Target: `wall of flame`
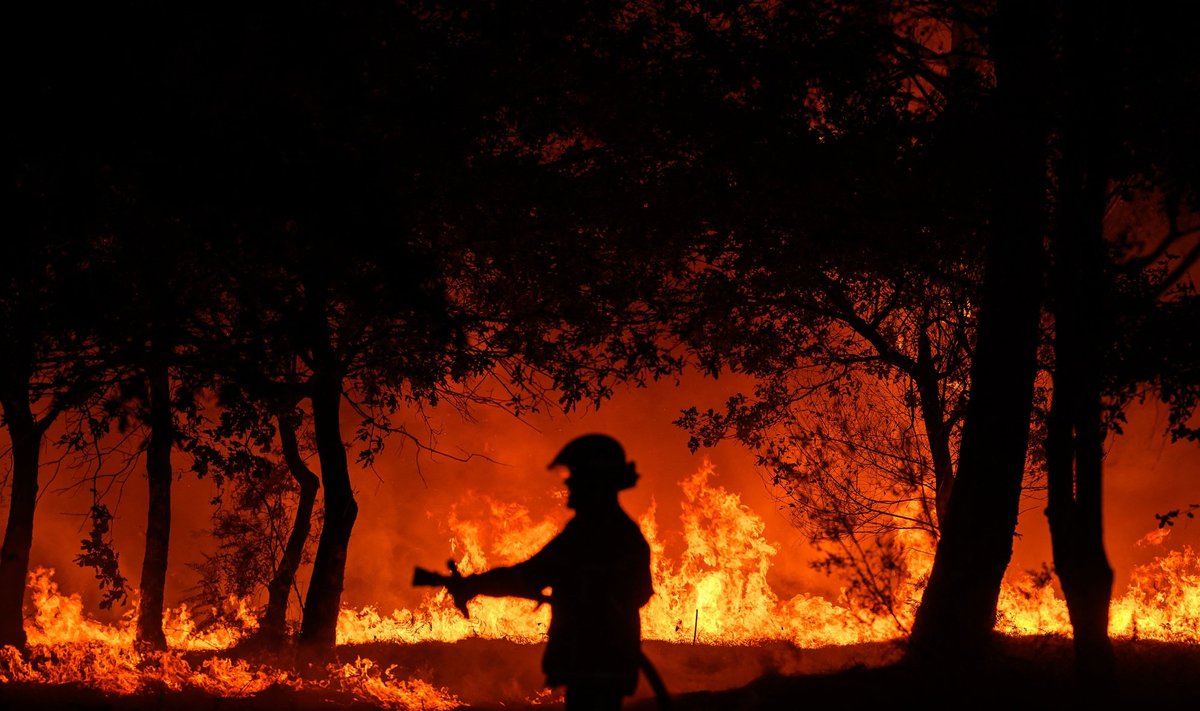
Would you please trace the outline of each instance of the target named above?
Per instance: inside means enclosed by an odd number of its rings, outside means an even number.
[[[807,648],[895,639],[900,633],[891,619],[865,616],[843,604],[837,582],[807,568],[813,554],[783,516],[746,451],[730,445],[691,455],[684,434],[670,424],[682,406],[719,404],[737,384],[698,379],[625,392],[597,411],[519,421],[500,413],[484,413],[473,423],[444,412],[439,448],[483,455],[468,462],[392,450],[374,470],[356,473],[361,512],[351,545],[339,639],[342,644],[454,642],[478,638],[537,643],[543,640],[549,611],[516,600],[476,599],[469,622],[455,610],[443,591],[411,588],[412,566],[436,566],[452,555],[466,573],[521,560],[554,535],[567,518],[561,482],[545,465],[563,443],[584,432],[605,431],[621,440],[643,476],[638,488],[622,493],[622,503],[641,525],[652,545],[656,595],[642,613],[645,639],[713,645],[780,643]],[[245,696],[274,686],[364,699],[393,708],[453,708],[460,703],[454,693],[364,657],[331,666],[315,681],[275,667],[210,654],[234,645],[254,624],[253,601],[231,601],[232,624],[199,631],[183,599],[191,583],[188,566],[205,550],[210,484],[182,476],[176,490],[169,600],[176,604],[165,620],[172,652],[145,654],[133,650],[132,606],[102,615],[90,573],[72,565],[91,497],[66,489],[65,472],[47,478],[39,511],[30,583],[34,615],[27,625],[34,652],[28,660],[6,649],[0,657],[0,681],[79,682],[113,693],[131,693],[152,684],[171,689],[195,688],[221,696]],[[1173,527],[1156,529],[1154,514],[1200,499],[1196,447],[1163,443],[1158,412],[1149,407],[1134,414],[1125,436],[1112,442],[1108,460],[1108,547],[1118,574],[1110,629],[1115,636],[1200,642],[1200,522],[1181,516]],[[1030,496],[1021,520],[1014,562],[1002,596],[999,629],[1014,634],[1068,634],[1065,605],[1053,585],[1040,585],[1025,572],[1050,559],[1040,502]],[[144,507],[143,481],[134,476],[123,489],[114,529],[126,574],[136,581]],[[901,624],[909,620],[930,562],[928,541],[915,541],[907,562],[907,602],[897,611]],[[527,699],[530,705],[554,700],[544,694]]]

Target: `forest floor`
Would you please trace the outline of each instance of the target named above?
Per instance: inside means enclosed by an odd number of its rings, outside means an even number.
[[[905,664],[900,644],[881,644],[801,650],[784,644],[726,647],[647,642],[644,646],[671,692],[674,711],[751,711],[779,709],[862,709],[961,706],[971,708],[1058,709],[1127,707],[1160,711],[1197,708],[1200,701],[1200,645],[1125,640],[1116,642],[1119,673],[1105,689],[1083,688],[1074,680],[1070,640],[1055,637],[1002,639],[996,654],[972,671]],[[542,690],[539,664],[542,646],[482,640],[470,640],[452,644],[377,644],[338,648],[343,661],[369,657],[385,667],[393,665],[398,677],[415,676],[452,692],[465,707],[481,711],[550,711],[561,708],[561,696]],[[0,683],[0,709],[16,711],[70,710],[77,711],[313,711],[398,709],[380,702],[369,702],[346,692],[275,687],[241,698],[215,696],[194,688],[115,696],[75,684]],[[660,707],[643,679],[635,696],[626,701],[625,711],[651,711]]]

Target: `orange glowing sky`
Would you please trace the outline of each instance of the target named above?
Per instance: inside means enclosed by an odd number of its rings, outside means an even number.
[[[719,406],[738,383],[686,375],[681,381],[622,391],[597,410],[564,415],[536,415],[520,421],[500,411],[480,411],[474,423],[453,412],[434,412],[440,449],[486,455],[465,463],[394,448],[372,470],[355,473],[360,512],[350,547],[343,604],[354,607],[375,605],[382,609],[415,605],[424,593],[409,586],[413,566],[440,567],[451,553],[446,519],[455,502],[481,491],[498,500],[524,503],[536,516],[561,509],[558,475],[544,468],[560,446],[575,436],[592,431],[605,431],[621,440],[643,476],[637,488],[622,494],[623,505],[636,519],[656,499],[659,525],[667,533],[675,520],[680,496],[676,482],[695,471],[706,457],[715,465],[720,485],[741,495],[742,501],[766,521],[765,537],[779,548],[769,582],[784,598],[802,592],[832,596],[840,583],[807,569],[814,552],[787,520],[764,483],[750,453],[735,443],[689,454],[686,434],[670,423],[688,405]],[[1111,442],[1106,471],[1106,543],[1117,576],[1115,590],[1124,590],[1130,569],[1186,543],[1200,549],[1200,519],[1180,519],[1160,546],[1137,544],[1157,524],[1153,515],[1200,500],[1200,446],[1168,443],[1162,438],[1164,415],[1151,404],[1132,413],[1126,435]],[[82,537],[90,493],[62,493],[72,473],[45,468],[30,566],[52,566],[63,591],[82,593],[87,610],[102,617],[95,605],[99,596],[90,570],[79,569],[72,561]],[[212,545],[206,534],[213,486],[186,473],[175,484],[168,605],[185,598],[196,577],[188,566]],[[136,473],[109,506],[115,510],[114,534],[124,573],[136,587],[142,551],[141,530],[145,522],[145,482]],[[1027,497],[1018,530],[1013,566],[1020,570],[1036,568],[1051,558],[1041,502]]]

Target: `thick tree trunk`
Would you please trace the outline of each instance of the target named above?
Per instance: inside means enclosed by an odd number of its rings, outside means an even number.
[[[286,618],[289,599],[301,561],[305,544],[310,532],[315,501],[320,485],[319,479],[305,464],[300,455],[294,424],[288,417],[280,416],[278,420],[282,452],[290,473],[299,486],[300,496],[293,525],[279,564],[272,580],[268,586],[268,601],[266,609],[259,623],[258,639],[268,644],[277,644],[286,636]]]
[[[311,400],[315,434],[324,492],[324,519],[305,603],[300,635],[300,643],[314,652],[331,651],[336,644],[336,628],[340,607],[348,545],[358,509],[351,487],[346,453],[340,430],[341,379],[326,371],[317,375],[314,380]]]
[[[173,476],[171,457],[173,434],[169,370],[164,364],[152,366],[147,372],[149,396],[149,438],[146,451],[146,467],[149,490],[149,500],[146,531],[146,542],[139,586],[140,598],[136,627],[137,643],[156,649],[166,649],[166,641],[163,629],[164,596],[169,549],[171,518],[171,488]]]
[[[1097,145],[1103,145],[1101,113],[1095,109],[1097,93],[1104,90],[1097,77],[1098,55],[1092,45],[1096,41],[1090,25],[1097,9],[1072,4],[1065,16],[1063,64],[1063,127],[1059,139],[1060,151],[1057,198],[1057,222],[1052,234],[1055,329],[1054,393],[1046,445],[1049,482],[1049,499],[1047,509],[1055,568],[1061,583],[1072,625],[1077,668],[1086,689],[1110,690],[1116,675],[1116,664],[1108,629],[1113,577],[1103,543],[1102,499],[1104,430],[1101,415],[1102,386],[1099,354],[1104,352],[1109,332],[1108,302],[1103,273],[1103,220],[1106,185]]]
[[[959,464],[930,579],[916,616],[910,642],[913,655],[966,663],[979,659],[991,640],[1001,582],[1011,557],[1026,459],[1036,365],[1042,272],[1046,140],[1039,83],[1046,54],[1042,3],[1032,0],[1015,0],[998,5],[992,46],[996,69],[999,116],[995,146],[992,231],[987,254],[969,402],[965,414]]]
[[[11,493],[8,519],[0,557],[0,646],[11,645],[24,650],[27,641],[24,625],[23,607],[33,534],[34,516],[37,498],[41,445],[44,429],[35,419],[24,391],[5,393],[2,403],[12,449]]]

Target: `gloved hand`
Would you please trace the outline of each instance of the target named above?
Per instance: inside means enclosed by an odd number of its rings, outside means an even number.
[[[469,601],[479,594],[474,576],[462,576],[457,567],[456,562],[452,559],[447,563],[451,573],[446,582],[446,587],[452,597],[455,606],[468,620],[470,616],[467,605]]]

